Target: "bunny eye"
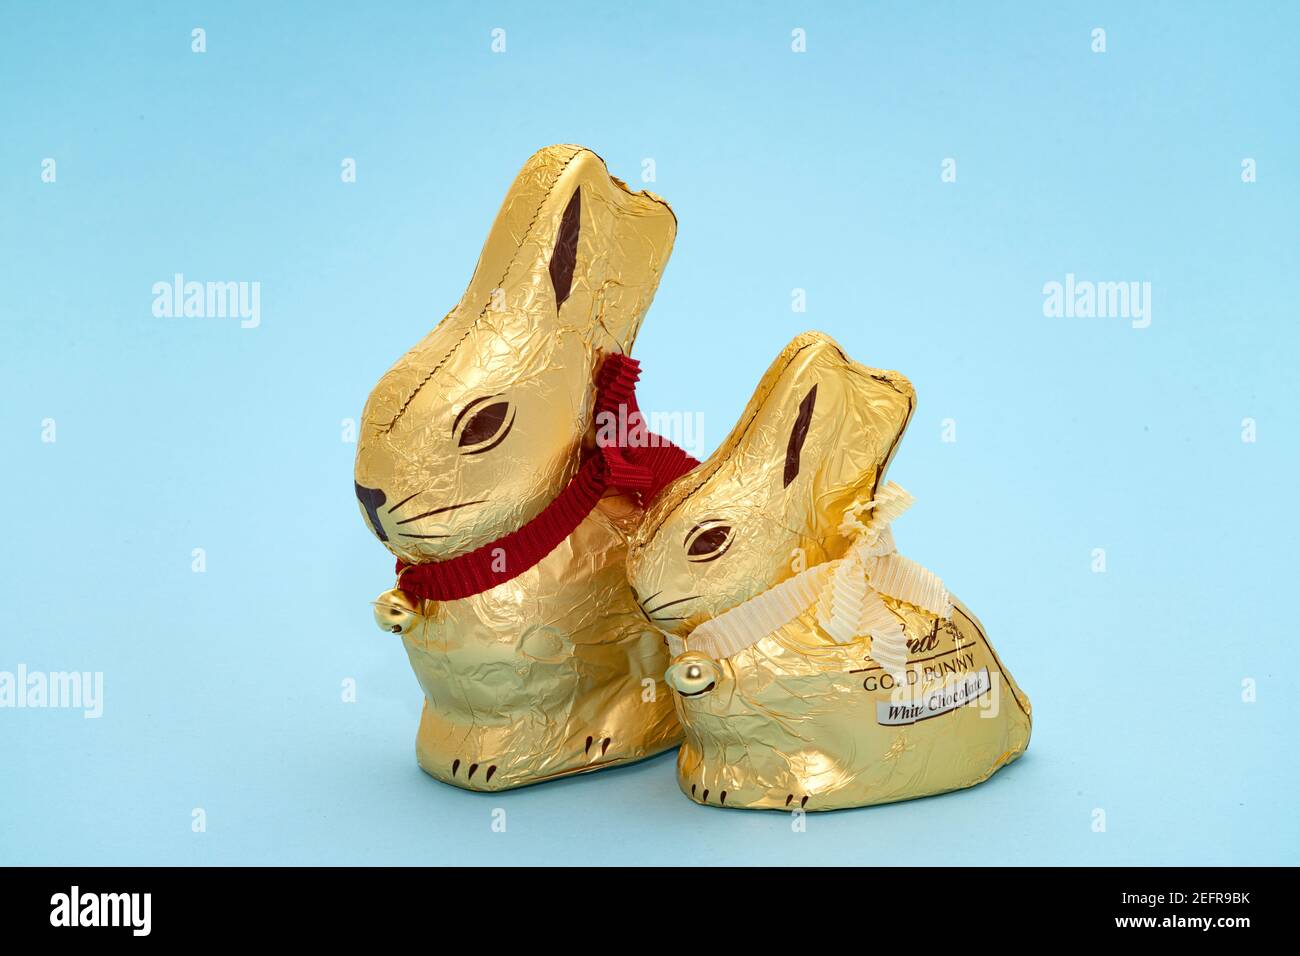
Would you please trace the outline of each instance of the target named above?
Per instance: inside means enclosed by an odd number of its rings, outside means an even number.
[[[688,560],[696,563],[712,561],[722,556],[729,548],[734,538],[733,528],[714,519],[710,519],[695,526],[687,535],[685,545]]]
[[[480,454],[497,447],[509,433],[513,425],[515,414],[514,406],[508,401],[495,396],[489,396],[473,401],[461,411],[453,424],[453,433],[459,435],[457,442],[465,455]]]

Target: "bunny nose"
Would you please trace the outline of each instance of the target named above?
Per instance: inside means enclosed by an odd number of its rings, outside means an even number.
[[[684,697],[693,697],[701,695],[713,689],[721,675],[720,669],[714,660],[694,652],[688,652],[672,662],[665,675],[665,681]]]
[[[373,489],[362,486],[358,483],[354,483],[356,496],[364,509],[373,531],[381,541],[388,541],[388,536],[383,527],[378,511],[379,507],[386,503],[386,494],[380,489]]]

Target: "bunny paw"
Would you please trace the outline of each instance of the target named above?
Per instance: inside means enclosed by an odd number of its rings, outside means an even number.
[[[468,762],[457,759],[451,764],[451,776],[458,781],[462,781],[471,786],[478,781],[484,788],[490,783],[498,768],[494,763],[485,767],[481,764],[476,762]]]
[[[584,751],[587,757],[605,758],[612,742],[612,737],[599,737],[587,736]]]
[[[713,806],[755,809],[771,809],[802,810],[808,807],[811,794],[786,793],[783,800],[779,794],[756,794],[752,791],[730,791],[713,786],[705,786],[704,781],[691,783],[689,790],[690,797],[698,803]]]
[[[692,798],[702,803],[727,807],[729,795],[727,790],[712,789],[693,783],[690,790]],[[733,799],[732,806],[737,805]]]

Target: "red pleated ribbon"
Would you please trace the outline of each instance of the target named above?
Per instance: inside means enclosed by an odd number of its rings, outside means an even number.
[[[639,362],[618,353],[605,358],[596,377],[595,420],[597,424],[597,446],[563,490],[541,513],[517,530],[465,554],[446,560],[412,565],[397,560],[398,586],[403,590],[424,600],[455,600],[478,594],[511,580],[537,564],[574,532],[610,488],[637,496],[643,508],[669,483],[699,463],[675,444],[648,431],[636,401],[635,385],[640,373]]]

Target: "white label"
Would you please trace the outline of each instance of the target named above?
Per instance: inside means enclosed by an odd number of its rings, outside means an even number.
[[[947,682],[932,690],[925,692],[919,701],[903,700],[877,703],[877,724],[884,726],[898,726],[911,724],[949,712],[974,701],[989,691],[991,684],[987,666],[978,672],[967,674],[961,681]]]

